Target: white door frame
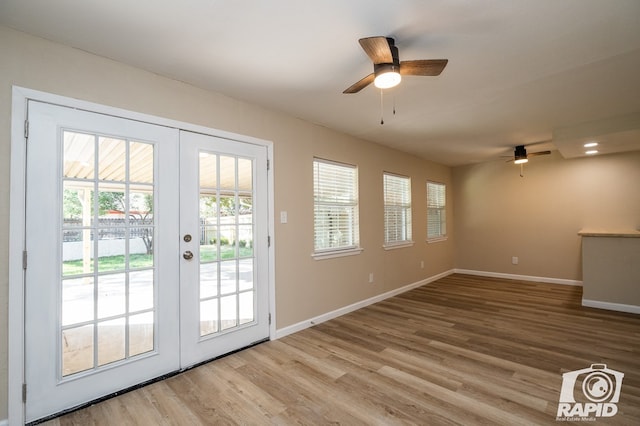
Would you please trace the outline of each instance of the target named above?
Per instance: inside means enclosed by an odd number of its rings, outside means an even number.
[[[268,171],[268,234],[272,236],[274,228],[273,167],[273,143],[269,141],[169,119],[154,116],[34,90],[13,85],[12,96],[11,144],[10,168],[9,259],[8,358],[8,424],[25,424],[25,405],[23,401],[23,390],[25,361],[24,317],[24,285],[23,252],[25,245],[26,224],[25,220],[26,176],[26,160],[25,123],[27,115],[27,100],[34,100],[159,125],[261,146],[267,148],[267,158],[270,164]],[[268,280],[269,308],[272,318],[269,328],[269,339],[276,339],[275,302],[275,245],[271,244],[268,250]]]

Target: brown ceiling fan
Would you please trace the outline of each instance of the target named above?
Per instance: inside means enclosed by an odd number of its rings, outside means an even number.
[[[515,147],[513,157],[509,157],[510,159],[506,162],[514,161],[515,164],[523,164],[528,162],[529,157],[543,155],[548,155],[552,152],[548,150],[546,151],[542,151],[531,153],[527,153],[526,147],[524,145],[520,145]]]
[[[527,153],[526,147],[523,145],[519,145],[514,148],[514,155],[509,157],[508,162],[512,161],[516,164],[520,164],[520,177],[524,177],[524,172],[523,168],[525,163],[529,162],[529,157],[552,154],[549,150],[544,151],[540,151],[531,153]]]
[[[401,77],[406,75],[423,76],[438,76],[443,70],[448,63],[448,59],[437,59],[399,61],[398,49],[393,38],[381,36],[372,37],[362,38],[359,41],[360,45],[373,62],[374,68],[374,72],[363,78],[343,91],[346,94],[356,93],[372,83],[377,87],[383,89],[393,87],[400,83]]]

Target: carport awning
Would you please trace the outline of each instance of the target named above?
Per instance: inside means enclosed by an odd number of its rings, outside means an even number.
[[[125,182],[129,183],[130,190],[141,192],[152,192],[154,181],[154,147],[152,143],[86,133],[68,130],[63,130],[64,145],[63,154],[63,175],[65,179],[65,189],[80,189],[93,188],[97,179],[101,191],[119,191],[123,189]],[[212,195],[219,190],[222,194],[238,192],[250,194],[252,189],[252,160],[212,152],[201,152],[199,159],[200,193]]]

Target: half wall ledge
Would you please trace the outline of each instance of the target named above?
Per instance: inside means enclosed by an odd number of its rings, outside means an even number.
[[[582,238],[583,292],[582,305],[584,306],[625,312],[640,313],[640,230],[613,230],[585,229],[578,233]]]

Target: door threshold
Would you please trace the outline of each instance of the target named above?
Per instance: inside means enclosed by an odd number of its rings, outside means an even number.
[[[127,393],[144,387],[151,384],[162,381],[190,370],[220,359],[244,350],[253,347],[270,340],[268,337],[254,342],[246,346],[204,361],[198,363],[188,367],[170,372],[143,382],[101,397],[45,417],[25,424],[29,426],[37,425],[88,407]]]

